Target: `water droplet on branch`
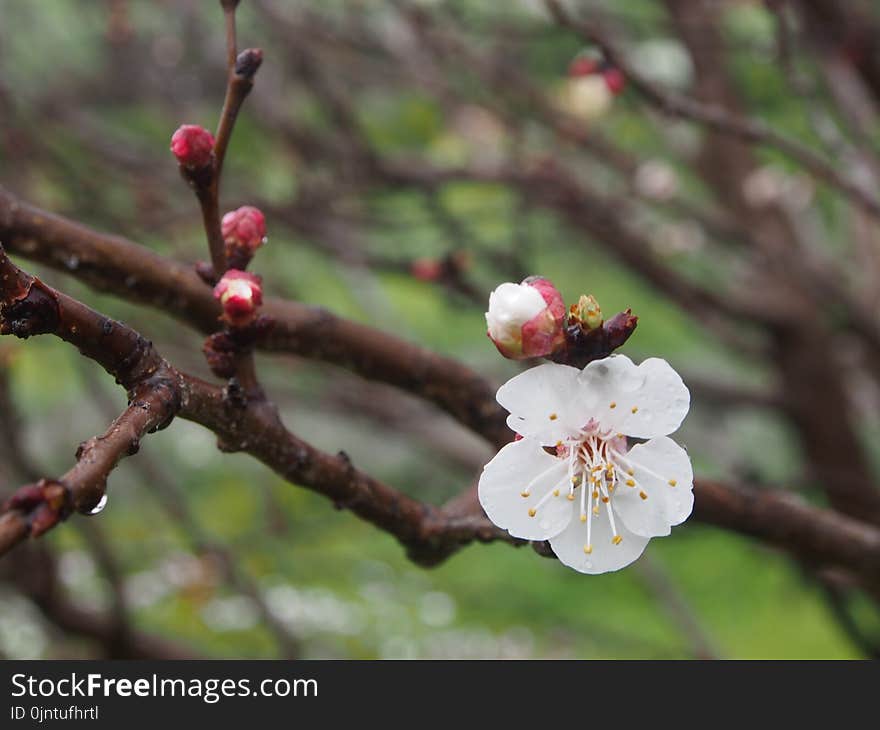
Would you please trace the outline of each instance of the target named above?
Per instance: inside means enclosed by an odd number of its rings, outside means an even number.
[[[87,513],[89,515],[96,515],[100,513],[105,509],[108,499],[105,493],[101,498],[97,504],[92,510]]]

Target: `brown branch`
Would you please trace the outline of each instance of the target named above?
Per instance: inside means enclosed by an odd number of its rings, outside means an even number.
[[[269,298],[261,310],[276,322],[268,336],[256,344],[262,350],[290,353],[343,366],[365,377],[402,388],[436,404],[466,426],[499,447],[511,439],[504,412],[494,400],[495,388],[474,372],[456,362],[377,329],[334,316],[325,309]],[[0,238],[11,251],[74,275],[96,289],[157,308],[206,333],[215,332],[221,308],[191,266],[174,262],[121,237],[104,234],[22,202],[0,188]]]
[[[229,398],[226,390],[175,371],[156,354],[160,371],[169,373],[180,390],[180,416],[204,425],[218,435],[220,447],[226,451],[246,451],[290,481],[323,494],[341,509],[347,509],[394,536],[407,547],[410,558],[426,566],[438,563],[469,542],[504,541],[513,544],[524,544],[493,525],[481,512],[468,509],[465,500],[457,499],[446,508],[438,508],[408,497],[355,468],[344,453],[332,455],[319,451],[285,429],[273,405],[263,400],[241,401]],[[843,515],[813,508],[788,495],[728,489],[714,482],[697,481],[695,515],[698,519],[763,539],[819,565],[836,564],[851,570],[869,584],[880,580],[880,530]],[[27,524],[9,512],[0,518],[0,548],[7,549],[28,534]],[[20,288],[20,282],[29,279],[4,257],[0,261],[0,283],[8,283],[15,294]],[[90,313],[82,322],[86,331],[80,340],[56,324],[67,340],[80,347],[88,341],[90,323],[101,317],[80,304],[74,314]],[[32,333],[54,333],[35,312],[36,324],[23,317],[19,325]],[[155,423],[165,420],[154,417],[163,409],[150,408]],[[67,321],[67,309],[61,308],[59,322]],[[128,357],[144,351],[135,344]],[[136,344],[143,339],[132,335],[128,340]],[[70,299],[59,294],[56,301],[65,302]],[[74,467],[88,472],[88,464]],[[4,302],[11,296],[4,290]]]
[[[239,54],[230,72],[226,94],[216,134],[214,147],[215,155],[214,176],[215,184],[218,188],[226,152],[238,114],[243,103],[253,86],[253,79],[262,61],[262,52],[258,49],[246,49]]]
[[[244,100],[252,89],[254,77],[262,61],[262,51],[258,49],[247,49],[240,54],[236,54],[235,10],[238,2],[222,0],[226,28],[227,48],[227,86],[214,143],[214,153],[211,163],[204,168],[192,169],[181,165],[181,172],[194,190],[199,202],[211,258],[214,279],[219,279],[227,269],[225,245],[222,233],[219,200],[220,183],[226,153],[237,117]]]
[[[108,476],[122,458],[137,452],[140,438],[145,434],[167,426],[179,407],[179,391],[172,374],[149,342],[125,325],[112,321],[18,269],[0,246],[0,334],[12,334],[19,337],[51,333],[74,345],[86,356],[102,365],[129,393],[130,404],[103,434],[80,444],[75,465],[57,480],[44,479],[21,488],[6,502],[0,524],[0,554],[28,535],[38,536],[75,511],[87,513],[94,509],[104,495]]]
[[[191,509],[185,495],[170,475],[146,454],[134,462],[135,468],[139,470],[145,483],[150,485],[149,494],[155,497],[170,519],[178,523],[192,551],[214,557],[219,564],[224,578],[229,587],[248,597],[257,609],[267,629],[275,636],[282,657],[289,659],[299,658],[300,652],[299,642],[270,609],[258,584],[240,563],[234,552],[206,533]],[[104,413],[113,413],[114,405],[99,386],[97,379],[87,374],[92,398]],[[95,551],[99,563],[107,563],[105,551]]]
[[[235,14],[239,0],[221,0],[221,5],[224,15],[227,51],[227,66],[230,76],[234,71],[234,67],[237,55],[236,26]]]
[[[7,501],[4,514],[0,520],[0,555],[28,536],[39,536],[74,512],[87,513],[94,509],[105,493],[107,479],[119,460],[137,452],[140,437],[166,424],[174,411],[175,390],[162,383],[149,383],[136,392],[132,403],[110,426],[106,432],[83,443],[78,450],[76,464],[57,480],[43,480],[21,488]]]

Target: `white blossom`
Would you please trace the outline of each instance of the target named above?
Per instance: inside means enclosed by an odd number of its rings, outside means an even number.
[[[523,438],[507,445],[485,466],[479,482],[479,500],[490,520],[517,538],[548,541],[560,561],[580,572],[594,574],[617,570],[638,559],[651,537],[667,535],[690,515],[693,504],[693,472],[687,452],[667,436],[678,428],[689,409],[690,393],[674,369],[663,359],[651,358],[636,366],[627,356],[615,355],[588,364],[582,371],[566,365],[544,364],[519,374],[498,390],[497,401],[509,411],[508,425]],[[630,447],[630,439],[646,440]]]
[[[591,122],[603,116],[612,106],[614,96],[602,75],[598,74],[571,77],[564,82],[559,92],[558,105],[563,111],[584,122]]]

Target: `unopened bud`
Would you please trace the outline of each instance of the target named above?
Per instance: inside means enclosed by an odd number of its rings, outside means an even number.
[[[591,122],[602,116],[610,109],[613,99],[613,94],[602,76],[594,74],[578,76],[568,78],[560,91],[558,104],[564,112],[584,122]]]
[[[626,78],[621,70],[613,66],[608,66],[601,72],[604,80],[609,90],[612,94],[616,95],[622,92],[626,84]]]
[[[520,359],[547,356],[565,343],[564,326],[565,306],[560,294],[549,280],[539,277],[529,277],[520,284],[506,283],[500,285],[490,294],[489,310],[486,314],[488,335],[502,355],[511,359]]]
[[[634,331],[637,325],[638,317],[632,314],[631,308],[612,316],[604,325],[603,329],[606,336],[610,352],[624,344]]]
[[[587,329],[595,329],[601,326],[603,321],[601,309],[597,301],[593,295],[581,295],[577,303],[571,307],[572,318],[580,323]]]
[[[171,150],[180,164],[190,168],[202,168],[210,164],[213,155],[214,137],[209,131],[198,125],[184,124],[176,130],[171,139]]]
[[[244,268],[253,256],[257,248],[266,242],[266,227],[264,214],[254,206],[243,206],[235,210],[228,212],[223,216],[221,224],[222,233],[226,246],[226,254],[230,264],[234,268]]]
[[[240,270],[230,269],[223,276],[214,289],[214,295],[221,303],[223,310],[223,319],[232,326],[240,327],[251,323],[255,319],[257,311],[262,303],[262,286],[260,277]]]
[[[244,50],[238,54],[235,64],[234,69],[235,74],[249,80],[253,78],[262,63],[263,57],[263,53],[261,49],[255,48],[250,48]]]
[[[444,267],[442,262],[433,258],[421,258],[413,261],[410,266],[410,270],[413,276],[420,281],[431,282],[435,282],[439,280],[443,274]]]
[[[587,76],[595,73],[597,69],[598,65],[597,59],[586,56],[578,56],[570,63],[568,71],[570,77],[578,77]]]

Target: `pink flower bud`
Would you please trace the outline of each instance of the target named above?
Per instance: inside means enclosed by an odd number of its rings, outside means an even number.
[[[260,210],[252,206],[242,206],[236,210],[228,212],[223,216],[221,225],[223,237],[228,247],[233,246],[247,249],[252,254],[261,245],[265,242],[266,234],[265,216]]]
[[[626,84],[626,78],[621,70],[613,66],[609,66],[603,70],[602,75],[607,86],[611,93],[615,95],[619,94],[624,88]]]
[[[241,326],[249,324],[254,320],[257,311],[262,302],[262,286],[260,277],[240,270],[230,269],[223,276],[214,289],[214,297],[220,300],[223,310],[223,318],[230,324],[234,326]]]
[[[429,258],[421,258],[413,261],[410,268],[412,274],[416,279],[427,282],[434,282],[439,280],[443,273],[443,263],[437,259]]]
[[[185,124],[180,126],[173,135],[171,141],[171,150],[180,164],[193,168],[205,167],[210,163],[214,145],[214,137],[209,131],[198,125]]]
[[[597,62],[595,59],[584,56],[579,56],[574,59],[569,66],[568,72],[570,77],[577,77],[590,75],[596,72],[597,68]]]
[[[490,295],[489,310],[486,314],[488,335],[502,355],[511,359],[521,359],[548,356],[565,343],[564,327],[565,305],[559,292],[549,280],[539,277],[529,277],[520,284],[505,283],[496,288]]]

